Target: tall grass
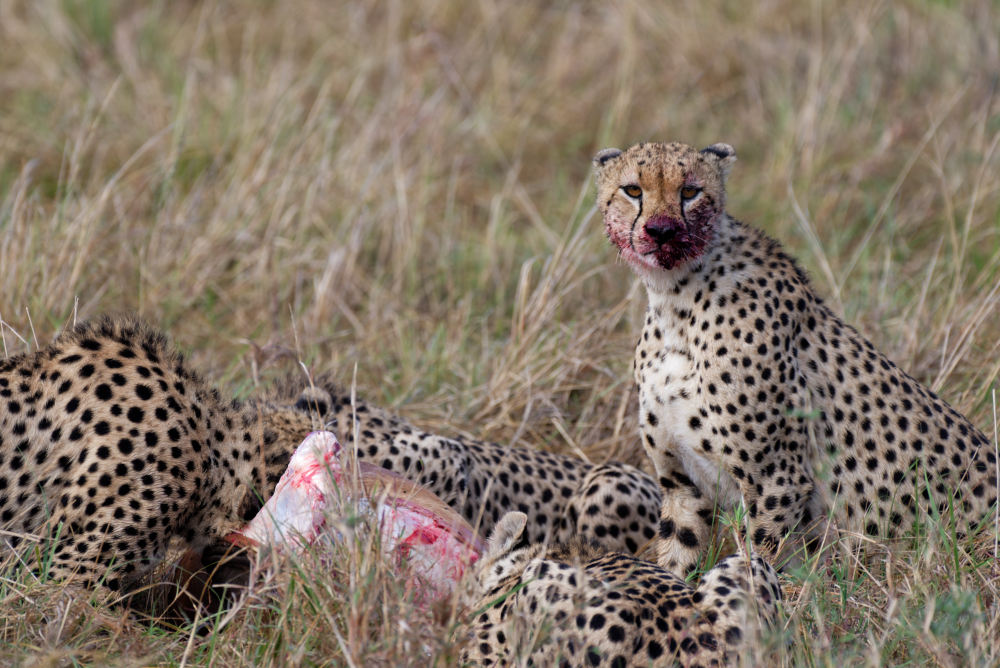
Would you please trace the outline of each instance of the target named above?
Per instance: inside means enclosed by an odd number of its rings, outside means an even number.
[[[4,355],[33,349],[76,320],[110,310],[138,310],[170,332],[199,368],[236,394],[246,394],[295,359],[358,384],[375,401],[398,407],[424,426],[573,453],[597,462],[612,457],[640,463],[629,360],[645,301],[628,268],[615,264],[592,208],[588,158],[601,147],[661,139],[735,144],[740,158],[730,182],[729,211],[780,238],[811,272],[818,290],[898,363],[993,433],[991,391],[1000,372],[1000,98],[1000,11],[992,2],[860,1],[533,3],[411,1],[332,3],[113,2],[109,0],[0,1],[0,327]],[[50,662],[334,664],[419,662],[423,621],[396,615],[392,596],[336,590],[338,598],[316,594],[339,581],[310,572],[254,613],[207,636],[164,630],[24,579],[0,582],[0,631],[7,659]],[[997,663],[995,548],[932,536],[913,544],[874,546],[864,561],[847,554],[786,575],[790,617],[776,656],[784,663]],[[355,617],[386,612],[368,633],[386,643],[363,658],[340,641]]]

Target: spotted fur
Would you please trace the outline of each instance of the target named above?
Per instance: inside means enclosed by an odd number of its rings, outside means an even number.
[[[356,434],[360,458],[405,476],[434,492],[486,535],[504,512],[515,510],[527,514],[526,538],[533,542],[569,540],[571,536],[583,536],[609,549],[636,553],[655,539],[661,493],[654,478],[634,467],[616,462],[594,465],[572,457],[530,448],[519,448],[462,437],[451,438],[421,430],[400,417],[355,397],[327,376],[319,377],[311,387],[292,379],[279,384],[268,397],[272,403],[294,403],[299,409],[319,413],[344,444],[353,444]]]
[[[241,403],[226,400],[199,378],[161,334],[133,317],[108,317],[79,325],[41,350],[0,361],[0,528],[4,529],[0,550],[8,553],[31,544],[25,555],[43,554],[48,574],[117,591],[129,589],[163,557],[171,540],[177,538],[199,554],[254,515],[279,478],[290,451],[314,425],[306,413],[261,402]]]
[[[522,513],[508,513],[496,524],[487,551],[475,570],[469,608],[475,612],[464,660],[475,665],[596,666],[715,666],[728,665],[758,639],[761,631],[775,622],[781,593],[774,570],[765,560],[734,555],[724,559],[704,575],[697,589],[656,565],[619,553],[605,553],[580,540],[554,547],[526,543],[523,530],[526,519]]]
[[[634,369],[640,392],[640,432],[664,493],[659,534],[658,563],[679,573],[690,569],[704,551],[716,509],[746,504],[750,536],[758,549],[778,557],[801,548],[807,537],[821,535],[828,517],[840,528],[881,538],[910,531],[916,523],[938,516],[957,523],[959,533],[970,531],[994,508],[997,498],[996,458],[988,440],[971,422],[880,353],[861,333],[841,320],[814,292],[805,274],[777,243],[762,232],[729,217],[725,211],[725,178],[736,156],[731,146],[719,143],[701,151],[682,144],[639,144],[625,151],[604,151],[595,158],[599,205],[610,240],[645,283],[649,300],[644,327],[636,349]],[[776,554],[775,547],[784,539],[789,550]]]

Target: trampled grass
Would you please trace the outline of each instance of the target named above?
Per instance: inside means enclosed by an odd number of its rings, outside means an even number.
[[[529,3],[400,1],[251,3],[0,0],[0,327],[4,355],[31,349],[75,320],[112,310],[137,310],[166,329],[203,372],[234,393],[247,394],[298,359],[313,371],[329,370],[429,428],[573,453],[599,462],[610,457],[643,463],[635,429],[631,353],[646,298],[627,268],[616,263],[592,207],[589,157],[600,148],[643,140],[728,141],[740,155],[730,182],[729,211],[778,237],[809,271],[819,292],[895,361],[994,434],[993,395],[1000,369],[1000,12],[992,2],[707,2]],[[304,564],[212,632],[152,625],[12,571],[0,584],[0,661],[53,664],[442,665],[454,660],[453,618],[423,619],[378,568],[331,572]],[[785,573],[788,617],[767,659],[787,665],[899,664],[994,665],[1000,662],[994,539],[962,542],[931,529],[918,539],[870,545],[863,560],[845,553]]]

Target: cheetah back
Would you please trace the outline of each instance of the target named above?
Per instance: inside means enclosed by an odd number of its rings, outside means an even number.
[[[164,554],[171,539],[177,536],[197,551],[239,526],[266,494],[260,448],[276,436],[261,428],[257,411],[223,399],[190,370],[164,337],[138,319],[121,315],[79,325],[45,348],[0,362],[0,526],[15,534],[7,543],[16,548],[21,534],[51,536],[52,575],[93,582],[102,579],[112,591],[138,580]],[[294,448],[292,443],[279,443],[277,449]],[[120,567],[112,574],[106,574],[113,563]]]
[[[420,430],[399,417],[354,397],[327,376],[320,376],[311,387],[303,388],[301,382],[291,378],[275,385],[269,400],[280,404],[294,402],[301,410],[319,412],[344,443],[353,443],[357,433],[359,457],[419,482],[444,500],[484,533],[488,533],[505,511],[518,510],[528,515],[527,537],[534,542],[546,540],[564,541],[575,535],[584,535],[611,549],[638,552],[655,537],[660,492],[654,478],[634,467],[612,461],[598,467],[568,456],[525,448],[515,448],[467,438],[450,438]]]

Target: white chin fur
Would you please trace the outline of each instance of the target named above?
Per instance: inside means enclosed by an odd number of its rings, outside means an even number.
[[[647,286],[649,290],[660,291],[672,290],[678,279],[700,266],[700,260],[690,260],[682,262],[672,269],[666,269],[658,264],[652,255],[646,256],[630,251],[622,250],[619,255],[632,269],[636,274]]]
[[[643,271],[656,272],[661,272],[665,270],[658,265],[652,255],[642,255],[630,250],[620,250],[619,256],[634,270],[641,275]]]

